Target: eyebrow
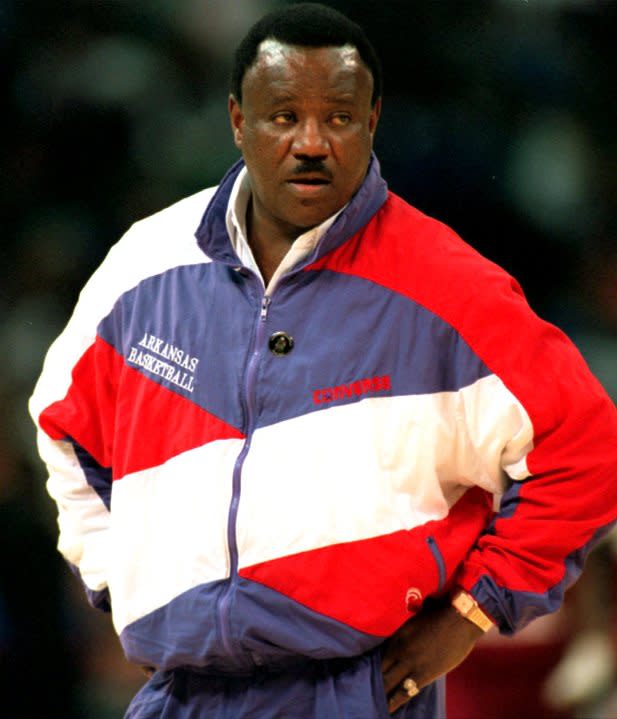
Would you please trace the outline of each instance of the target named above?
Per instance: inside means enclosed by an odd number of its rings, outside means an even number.
[[[327,103],[334,105],[338,104],[353,105],[355,102],[355,96],[351,93],[344,93],[344,94],[333,96],[326,96],[321,98]],[[288,94],[270,94],[268,100],[269,104],[273,105],[292,103],[302,98],[299,96]]]

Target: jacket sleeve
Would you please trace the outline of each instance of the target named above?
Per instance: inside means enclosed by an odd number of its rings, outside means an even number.
[[[500,469],[504,478],[504,491],[498,510],[492,522],[465,561],[456,578],[456,583],[471,593],[488,614],[494,618],[503,633],[513,633],[535,617],[558,609],[566,589],[578,578],[589,550],[617,519],[617,409],[587,367],[579,352],[560,330],[538,318],[528,306],[516,282],[500,273],[495,280],[489,306],[484,300],[467,306],[463,329],[466,338],[508,390],[519,407],[529,429],[529,441],[524,448],[519,436],[491,437],[487,444],[500,445]],[[478,437],[478,427],[470,426],[469,434]],[[473,426],[475,417],[467,420]]]
[[[72,569],[83,580],[89,600],[93,605],[105,610],[110,609],[107,585],[108,570],[107,565],[109,536],[113,434],[114,380],[109,371],[109,353],[103,352],[96,331],[99,319],[108,312],[113,301],[109,285],[109,266],[113,267],[115,254],[113,249],[107,259],[84,288],[68,325],[48,350],[42,372],[30,401],[30,412],[37,426],[37,441],[39,452],[48,469],[47,489],[58,506],[59,541],[58,547]]]

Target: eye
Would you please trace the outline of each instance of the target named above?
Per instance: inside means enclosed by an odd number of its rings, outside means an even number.
[[[331,124],[337,127],[343,127],[348,125],[351,121],[351,116],[346,113],[336,113],[331,116],[330,120]]]
[[[272,120],[273,120],[274,124],[279,125],[289,125],[295,121],[295,115],[291,112],[280,112],[273,116]]]

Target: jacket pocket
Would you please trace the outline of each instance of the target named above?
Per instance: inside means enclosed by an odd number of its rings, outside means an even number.
[[[438,574],[438,585],[437,592],[439,593],[444,588],[446,581],[446,568],[445,561],[436,541],[432,536],[427,536],[426,541],[428,546],[437,566]]]

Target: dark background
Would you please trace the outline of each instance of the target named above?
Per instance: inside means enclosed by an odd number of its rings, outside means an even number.
[[[0,272],[0,536],[3,546],[0,573],[0,718],[118,718],[141,677],[121,656],[108,620],[86,607],[79,588],[55,551],[55,508],[44,491],[45,473],[36,455],[33,428],[25,408],[47,347],[64,325],[83,283],[121,233],[134,221],[218,180],[237,155],[225,116],[231,52],[252,22],[279,2],[264,0],[0,0],[0,43],[3,104]],[[471,244],[516,275],[537,312],[561,327],[573,338],[613,398],[617,398],[617,277],[615,100],[617,3],[610,0],[381,0],[328,1],[365,27],[384,63],[385,101],[375,148],[391,188],[420,209],[447,222]],[[560,636],[578,626],[569,619]]]

